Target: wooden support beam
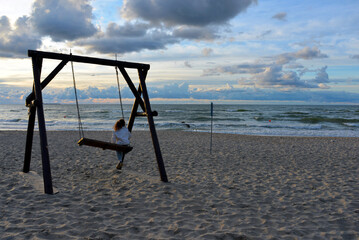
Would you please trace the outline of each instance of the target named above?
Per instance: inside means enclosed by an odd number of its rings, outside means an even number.
[[[42,58],[36,57],[32,57],[33,70],[34,80],[36,105],[37,109],[38,122],[39,128],[40,140],[42,160],[42,165],[44,185],[44,189],[45,193],[49,194],[53,194],[52,180],[48,148],[47,138],[46,131],[44,114],[42,96],[40,78],[41,74],[42,62]]]
[[[28,123],[27,134],[26,143],[24,160],[23,171],[24,173],[28,173],[30,171],[30,167],[32,150],[33,136],[34,128],[36,113],[36,107],[37,106],[33,105],[29,107],[29,118]]]
[[[41,89],[44,89],[51,81],[63,68],[68,62],[68,60],[62,60],[59,65],[41,82]],[[30,93],[26,99],[26,106],[30,105],[33,100],[35,99],[35,96],[34,89],[31,94]]]
[[[48,52],[29,50],[28,51],[28,56],[31,57],[35,57],[51,59],[63,60],[77,62],[92,64],[110,66],[118,66],[126,68],[143,69],[149,70],[150,69],[150,65],[149,64],[137,63],[121,61],[104,59],[96,58],[81,56],[67,54],[63,54]]]
[[[132,132],[132,130],[134,123],[138,108],[139,104],[137,99],[136,97],[132,108],[132,109],[128,124],[128,126],[127,126],[129,131]],[[141,85],[140,83],[137,91],[140,96],[141,96],[142,92]]]
[[[164,182],[168,182],[167,176],[164,165],[161,152],[159,143],[155,127],[151,109],[149,98],[146,85],[145,80],[147,74],[147,70],[138,70],[143,97],[145,103],[148,122],[151,134],[153,144],[156,156],[159,171],[161,179]]]
[[[119,69],[128,85],[130,89],[136,98],[136,99],[141,107],[143,111],[146,111],[145,105],[142,99],[140,94],[139,93],[136,89],[132,81],[126,71],[123,67],[119,67]]]

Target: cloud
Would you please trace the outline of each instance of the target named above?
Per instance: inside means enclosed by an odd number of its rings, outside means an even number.
[[[237,88],[227,83],[221,87],[209,89],[191,89],[188,83],[184,83],[174,82],[176,83],[167,84],[161,87],[153,86],[148,85],[149,95],[151,99],[157,98],[174,99],[220,100],[269,101],[296,101],[320,103],[359,103],[359,93],[331,91],[323,89],[319,91],[313,88],[310,90],[304,89],[300,89],[284,91],[280,89],[256,88]],[[102,89],[95,87],[89,87],[85,89],[77,89],[80,101],[89,103],[93,102],[96,103],[98,99],[106,99],[115,103],[118,101],[118,90],[116,86],[112,86]],[[1,85],[0,92],[0,103],[5,104],[24,104],[24,100],[31,91],[31,88],[23,88],[11,86]],[[62,89],[54,89],[47,87],[43,92],[44,103],[54,102],[63,103],[73,102],[75,99],[73,87]],[[122,97],[134,99],[133,93],[126,87],[121,89]]]
[[[281,65],[277,65],[275,64],[271,66],[266,68],[265,71],[259,73],[253,74],[251,78],[239,80],[239,83],[242,84],[252,85],[256,87],[263,88],[276,88],[289,89],[300,88],[307,89],[313,88],[330,89],[325,83],[329,83],[329,77],[326,71],[327,66],[324,67],[318,70],[314,79],[310,80],[301,80],[299,75],[294,71],[284,71]]]
[[[203,0],[199,1],[187,0],[183,0],[179,1],[175,0],[150,0],[152,1],[144,0],[124,0],[121,12],[122,17],[128,20],[141,19],[156,25],[162,23],[168,26],[184,25],[193,26],[205,26],[215,24],[224,24],[234,17],[248,8],[252,4],[257,3],[257,0],[225,0],[221,1],[215,0]]]
[[[29,18],[25,16],[18,18],[15,24],[14,28],[11,27],[9,19],[5,16],[0,17],[0,57],[22,58],[27,56],[27,49],[36,49],[41,46],[42,42],[40,37],[38,34],[34,33],[30,23],[29,22]]]
[[[10,23],[8,18],[6,16],[2,16],[0,19],[0,36],[3,37],[9,32],[11,31]]]
[[[296,52],[294,55],[297,58],[306,59],[306,60],[310,59],[319,58],[328,58],[328,55],[324,54],[322,54],[318,47],[314,47],[310,48],[311,47],[306,47]]]
[[[321,68],[317,71],[316,76],[314,80],[314,82],[319,83],[329,83],[329,77],[326,71],[327,70],[327,66]]]
[[[296,63],[292,63],[290,64],[285,66],[286,68],[291,69],[304,69],[304,66],[302,64]]]
[[[73,40],[92,36],[98,31],[91,22],[93,18],[92,10],[92,6],[90,5],[88,0],[36,0],[33,5],[31,16],[31,20],[34,27],[42,36],[49,36],[55,41]]]
[[[271,17],[273,18],[281,21],[285,21],[287,16],[287,13],[283,12],[279,12],[281,13],[278,13]]]
[[[121,9],[121,16],[128,21],[136,21],[141,20],[150,24],[154,27],[166,27],[168,32],[171,32],[173,37],[179,40],[185,39],[211,41],[220,37],[218,34],[220,26],[227,24],[229,20],[233,18],[240,13],[244,11],[252,4],[257,3],[257,0],[226,0],[222,1],[212,0],[202,0],[198,1],[188,0],[183,0],[179,1],[175,0],[154,0],[150,1],[146,0],[125,0]]]
[[[205,48],[203,49],[202,50],[202,55],[208,57],[206,56],[210,56],[213,52],[213,49],[211,48]]]
[[[328,89],[329,87],[324,83],[329,83],[329,77],[326,71],[327,66],[324,67],[318,70],[314,79],[308,80],[302,80],[300,75],[294,71],[287,71],[283,70],[283,65],[273,64],[273,65],[266,67],[263,72],[255,73],[251,74],[251,78],[243,78],[239,80],[239,84],[253,86],[257,88],[278,88],[286,90],[291,89],[304,89],[317,88]]]
[[[207,69],[204,70],[203,76],[209,76],[220,75],[221,73],[232,74],[253,74],[263,72],[268,65],[267,64],[253,63],[245,63],[243,64],[234,65],[226,66],[220,66],[215,68]]]
[[[276,56],[276,63],[279,64],[286,64],[292,61],[295,61],[299,59],[304,59],[306,60],[318,58],[328,58],[328,55],[321,53],[321,52],[318,47],[315,47],[315,46],[311,48],[309,47],[305,47],[302,49],[292,53],[286,53]]]
[[[124,25],[119,25],[115,23],[112,22],[108,24],[106,32],[109,37],[116,37],[120,36],[133,37],[141,37],[145,36],[150,27],[148,24],[142,23],[137,23],[125,22]]]
[[[191,98],[191,92],[189,88],[189,84],[185,83],[173,83],[171,84],[167,84],[161,87],[154,87],[148,86],[148,89],[150,98]],[[118,88],[114,86],[109,86],[111,87],[101,89],[96,87],[90,87],[83,89],[77,89],[78,99],[88,102],[95,99],[108,99],[117,100],[119,97],[118,92]],[[74,101],[75,99],[74,91],[72,87],[61,90],[53,91],[46,89],[43,94],[45,102],[63,102]],[[122,98],[134,98],[133,94],[128,87],[121,88],[121,94]]]
[[[315,70],[316,74],[316,78],[309,80],[302,80],[301,78],[306,72],[313,71],[305,68],[301,65],[295,64],[295,61],[299,59],[303,59],[307,60],[315,58],[323,58],[328,56],[320,52],[318,48],[314,47],[312,48],[306,47],[296,52],[286,53],[274,57],[274,62],[270,63],[248,63],[224,66],[220,66],[213,68],[203,70],[203,76],[214,76],[222,74],[249,74],[249,77],[243,77],[238,80],[238,83],[243,86],[249,86],[257,88],[274,88],[286,90],[291,89],[304,89],[319,88],[326,89],[330,87],[325,84],[329,82],[329,77],[326,71],[328,66]],[[285,68],[285,64],[290,64],[289,67]],[[298,69],[296,71],[287,69]]]
[[[185,83],[171,83],[173,84],[169,84],[162,86],[164,87],[149,87],[149,94],[151,98],[190,98],[191,96],[191,92],[189,88],[189,84]]]
[[[27,96],[26,93],[29,92],[28,89],[23,88],[14,86],[9,86],[5,84],[1,84],[0,91],[0,104],[24,104],[25,102],[24,96]]]
[[[192,65],[187,61],[185,61],[184,64],[185,67],[192,68]]]
[[[43,37],[50,37],[53,41],[66,43],[84,47],[88,52],[109,53],[118,53],[139,52],[143,50],[155,50],[164,49],[169,45],[178,43],[184,40],[211,41],[220,38],[220,29],[231,19],[248,8],[251,4],[255,4],[258,0],[226,0],[222,1],[210,0],[193,1],[187,0],[180,1],[172,0],[163,1],[159,0],[125,0],[122,5],[121,12],[126,21],[121,24],[110,22],[104,31],[96,27],[93,23],[94,18],[91,0],[34,0],[30,17],[23,17],[16,26],[12,29],[8,18],[4,16],[0,20],[0,57],[25,57],[28,49],[37,49],[41,47]]]
[[[359,59],[359,54],[354,55],[350,56],[350,58],[355,59]]]
[[[86,39],[82,39],[75,42],[78,45],[86,47],[88,50],[103,53],[119,53],[138,52],[145,49],[152,50],[164,49],[167,45],[172,44],[179,42],[179,40],[160,28],[156,29],[155,28],[147,29],[147,24],[137,23],[126,23],[123,25],[118,25],[114,23],[110,23],[105,33],[101,33],[94,37]]]
[[[193,23],[186,25],[169,26],[165,17],[171,19],[172,15],[179,14],[172,7],[177,6],[188,7],[195,4],[197,8],[191,10],[192,14],[197,15],[205,14],[202,9],[197,7],[204,5],[211,9],[217,6],[218,2],[213,0],[201,2],[191,0],[188,6],[183,5],[182,1],[177,1],[169,0],[158,5],[156,9],[149,8],[145,10],[149,15],[151,11],[163,11],[167,13],[170,11],[175,11],[171,14],[162,16],[161,20],[161,24],[154,24],[151,19],[146,22],[140,21],[141,16],[133,15],[137,17],[126,18],[130,21],[120,24],[110,22],[104,32],[99,32],[94,36],[84,39],[80,39],[74,42],[76,45],[83,46],[89,51],[94,51],[102,53],[117,53],[138,52],[144,50],[155,50],[164,49],[169,45],[177,43],[185,39],[192,40],[197,40],[212,41],[220,37],[217,33],[220,29],[218,25],[209,25],[203,26]],[[149,5],[154,8],[155,1],[145,1],[142,6],[142,1],[135,0],[133,1],[125,1],[122,10],[126,9],[125,17],[129,15],[129,11],[141,12],[143,6]],[[232,4],[239,7],[237,1],[226,1],[224,7]],[[246,0],[245,6],[254,1]],[[207,49],[206,54],[210,54],[213,50]],[[168,11],[164,9],[169,7]]]
[[[205,40],[210,41],[220,37],[216,34],[217,30],[216,28],[204,27],[199,27],[195,26],[195,27],[182,26],[173,30],[173,36],[179,38],[194,40]]]
[[[264,71],[252,74],[251,78],[243,78],[239,80],[239,84],[244,85],[248,85],[253,86],[259,88],[282,88],[286,89],[291,88],[315,88],[316,86],[300,80],[300,78],[296,72],[292,71],[283,71],[282,65],[273,64],[273,65],[266,67]]]
[[[257,38],[262,39],[266,36],[271,34],[272,32],[272,30],[268,30],[266,31],[261,34],[257,36]]]

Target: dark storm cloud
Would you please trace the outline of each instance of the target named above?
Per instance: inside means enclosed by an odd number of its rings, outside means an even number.
[[[109,37],[119,37],[123,36],[130,37],[140,37],[145,36],[145,35],[150,28],[148,24],[140,23],[135,23],[127,22],[123,25],[119,25],[115,23],[110,23],[108,24],[106,32]]]
[[[5,15],[0,18],[0,57],[16,58],[20,58],[27,57],[27,49],[36,49],[41,46],[41,40],[40,36],[33,32],[31,26],[29,22],[29,18],[25,16],[18,18],[13,29],[11,26],[9,20]]]
[[[173,36],[178,38],[194,40],[205,40],[210,41],[220,37],[216,34],[217,29],[213,28],[197,27],[190,27],[182,26],[184,27],[179,27],[174,30],[173,32]]]
[[[55,41],[73,40],[81,38],[89,37],[95,34],[97,30],[91,21],[93,20],[92,7],[88,0],[36,0],[33,5],[31,16],[32,23],[35,29],[43,36],[50,36]]]
[[[168,45],[176,43],[186,39],[191,40],[212,41],[219,38],[220,25],[226,23],[231,19],[248,8],[251,4],[256,3],[256,0],[227,0],[223,1],[211,0],[205,0],[193,1],[185,0],[181,1],[169,0],[155,0],[151,1],[139,0],[133,0],[129,1],[125,1],[121,10],[122,16],[129,20],[121,25],[114,23],[110,23],[105,32],[98,33],[97,35],[86,39],[80,39],[74,43],[85,47],[89,50],[104,53],[117,53],[138,52],[145,49],[152,50],[165,49]]]
[[[111,23],[110,30],[105,32],[99,37],[94,37],[87,39],[83,39],[75,42],[78,45],[85,46],[88,50],[93,51],[104,53],[117,53],[138,52],[145,49],[149,50],[153,50],[164,49],[167,45],[172,44],[179,42],[178,39],[173,37],[164,31],[160,29],[152,29],[145,31],[145,28],[137,31],[133,31],[128,28]]]
[[[206,26],[212,24],[224,24],[241,12],[245,11],[250,5],[258,2],[255,0],[220,0],[222,1],[214,0],[180,0],[182,1],[174,0],[124,0],[123,6],[121,10],[122,17],[123,17],[129,20],[138,19],[142,19],[151,23],[156,24],[163,23],[170,26],[178,25],[201,26]]]
[[[126,18],[128,21],[122,24],[113,23],[109,23],[105,32],[99,32],[91,37],[77,40],[75,44],[86,47],[88,50],[103,53],[117,53],[138,52],[142,50],[154,50],[165,49],[168,45],[180,42],[185,39],[211,41],[220,37],[218,34],[220,28],[219,25],[226,23],[232,18],[241,12],[245,11],[251,4],[256,3],[256,0],[226,0],[222,1],[212,0],[203,0],[193,1],[185,0],[181,1],[173,0],[135,0],[127,1],[125,0],[121,9],[122,17]],[[92,8],[87,6],[87,1],[82,0],[82,5],[86,6],[76,15],[79,15],[80,23],[90,23],[91,15]],[[93,26],[89,25],[84,28],[89,30],[88,33],[93,34]],[[53,4],[48,3],[51,7]]]

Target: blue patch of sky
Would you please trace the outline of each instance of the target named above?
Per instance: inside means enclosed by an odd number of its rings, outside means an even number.
[[[111,22],[116,22],[123,21],[120,17],[120,9],[122,5],[122,1],[114,0],[95,0],[91,3],[93,7],[93,13],[95,17],[95,23],[99,23],[103,29],[104,31],[110,21]]]

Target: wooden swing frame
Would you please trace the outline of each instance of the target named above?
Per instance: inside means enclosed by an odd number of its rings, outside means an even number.
[[[133,126],[136,116],[146,116],[147,118],[159,171],[162,182],[168,182],[167,176],[155,127],[154,123],[153,116],[157,116],[157,112],[152,112],[146,85],[145,81],[150,65],[146,64],[96,58],[67,54],[63,54],[48,52],[28,50],[28,56],[32,58],[33,75],[34,79],[33,85],[33,89],[26,99],[26,105],[29,109],[29,116],[25,152],[23,170],[24,174],[30,172],[31,155],[36,112],[37,113],[42,161],[44,188],[45,193],[49,194],[53,194],[53,190],[50,163],[44,113],[43,105],[42,90],[49,84],[68,62],[75,62],[100,65],[117,67],[120,71],[135,98],[128,124],[129,131],[132,131]],[[43,59],[61,60],[57,67],[41,82],[41,72]],[[117,147],[105,142],[91,139],[86,139],[81,143],[85,145],[99,147],[106,149],[117,150]],[[125,68],[137,69],[139,77],[139,85],[137,89],[128,74]],[[132,147],[122,148],[123,151],[132,150]],[[138,112],[139,105],[144,112]]]

